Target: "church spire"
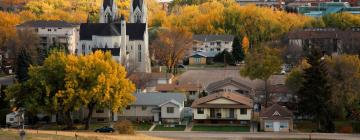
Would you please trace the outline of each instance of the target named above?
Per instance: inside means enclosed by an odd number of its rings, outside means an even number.
[[[98,22],[103,23],[110,23],[115,21],[116,19],[118,10],[117,5],[115,1],[116,0],[103,0],[103,3],[100,9],[100,21]]]

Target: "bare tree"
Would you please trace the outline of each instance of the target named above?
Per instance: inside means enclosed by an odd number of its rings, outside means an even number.
[[[176,73],[175,69],[180,60],[184,59],[185,53],[191,48],[192,44],[192,34],[189,32],[183,29],[179,28],[170,28],[172,29],[162,31],[158,33],[158,36],[152,44],[151,47],[154,52],[155,58],[156,59],[161,63],[159,64],[165,65],[167,68],[167,72],[170,73]]]

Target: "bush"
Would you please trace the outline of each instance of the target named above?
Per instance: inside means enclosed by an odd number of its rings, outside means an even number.
[[[353,133],[360,133],[360,122],[354,122],[352,123],[353,129]]]
[[[340,126],[338,130],[339,130],[340,133],[352,133],[353,131],[353,130],[352,126]]]
[[[131,122],[127,120],[120,120],[122,121],[118,121],[114,126],[115,130],[117,130],[119,134],[131,134],[131,135],[135,134],[135,130]]]

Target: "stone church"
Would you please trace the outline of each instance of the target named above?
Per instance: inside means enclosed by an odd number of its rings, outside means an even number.
[[[99,50],[106,52],[106,51],[110,51],[114,59],[118,62],[125,66],[128,70],[132,70],[138,72],[145,72],[150,73],[151,69],[149,52],[149,48],[147,16],[147,9],[145,0],[131,0],[129,22],[126,21],[123,15],[119,16],[118,13],[118,9],[115,0],[104,0],[100,8],[100,16],[99,23],[82,23],[80,26],[80,39],[77,48],[77,55],[83,55]]]

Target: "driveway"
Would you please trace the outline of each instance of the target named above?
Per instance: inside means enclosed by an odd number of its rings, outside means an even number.
[[[259,133],[244,133],[224,132],[142,132],[142,134],[158,137],[169,138],[180,140],[203,140],[201,139],[208,140],[242,140],[245,138],[271,138],[275,140],[275,139],[284,138],[300,138],[309,139],[310,137],[313,139],[330,139],[335,140],[333,139],[340,140],[358,140],[360,139],[360,135],[358,134],[338,134],[310,133],[267,133],[263,132]]]

